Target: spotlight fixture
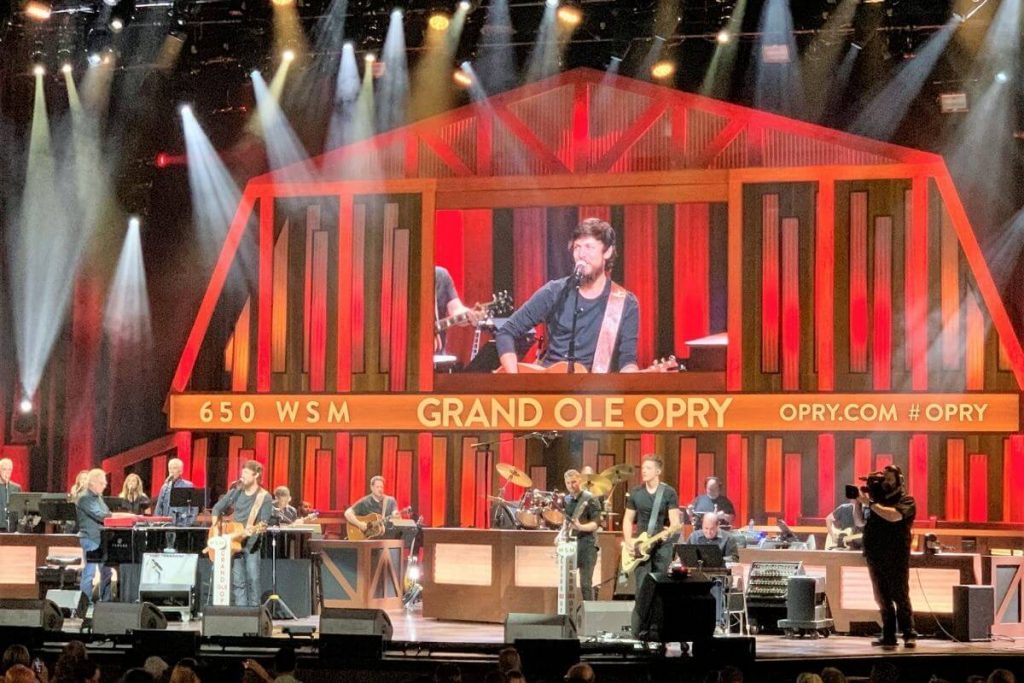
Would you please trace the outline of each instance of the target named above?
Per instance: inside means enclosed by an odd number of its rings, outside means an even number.
[[[582,21],[583,15],[579,7],[568,5],[563,5],[557,9],[557,17],[560,22],[567,26],[574,27],[579,25]]]
[[[295,58],[295,54],[294,50],[290,49],[285,49],[282,54],[282,61],[286,63],[291,63]]]
[[[439,12],[435,12],[429,17],[428,24],[431,30],[439,31],[443,31],[447,30],[450,24],[450,18],[445,13]]]
[[[272,4],[276,6],[281,7],[289,6],[294,4],[294,0],[271,0]]]
[[[559,4],[559,0],[545,0],[545,4],[549,7],[555,7]]]
[[[108,6],[113,7],[114,7],[118,4],[118,0],[103,0],[103,3]]]
[[[462,11],[467,12],[472,8],[472,3],[468,0],[461,0],[458,5],[458,9]]]
[[[27,397],[25,397],[20,400],[19,405],[19,409],[22,414],[27,414],[32,412],[33,407],[33,403],[31,399]]]
[[[464,88],[469,88],[472,84],[472,78],[468,72],[461,68],[455,70],[453,74],[453,79],[455,83]]]
[[[42,64],[36,63],[33,68],[33,74],[38,77],[44,76],[46,72],[46,67]]]
[[[65,62],[61,67],[61,72],[66,75],[71,74],[73,69],[71,63]]]
[[[30,0],[24,5],[23,10],[26,16],[37,21],[45,21],[51,17],[51,8],[50,4],[41,0]]]
[[[129,218],[128,225],[129,229],[138,229],[140,226],[140,219],[136,216],[130,216]]]
[[[668,60],[660,60],[651,67],[651,75],[657,79],[666,79],[672,76],[676,70],[676,65],[672,62]]]
[[[116,33],[121,31],[124,27],[124,21],[119,17],[114,17],[110,22],[110,27],[112,31]]]
[[[724,28],[717,33],[716,38],[716,42],[719,44],[728,44],[733,39],[729,31]]]
[[[180,106],[179,111],[182,116],[188,116],[192,114],[192,110],[189,104],[184,104]]]
[[[375,56],[371,53],[367,53],[365,57],[365,61],[370,64],[372,64],[376,60]]]
[[[996,82],[1001,84],[1005,83],[1009,81],[1009,74],[1005,71],[999,71],[994,77]]]
[[[102,59],[101,55],[97,52],[90,52],[87,57],[88,64],[91,66],[97,66],[101,63]]]

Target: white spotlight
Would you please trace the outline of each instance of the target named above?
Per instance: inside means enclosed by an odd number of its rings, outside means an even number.
[[[725,29],[721,29],[716,36],[717,43],[722,44],[728,44],[731,40],[731,35],[729,31]]]
[[[26,414],[30,413],[33,408],[33,401],[29,398],[26,397],[21,399],[19,403],[19,409],[21,413]]]
[[[101,63],[102,59],[101,55],[97,52],[93,52],[88,55],[87,59],[89,66],[97,66]]]
[[[62,73],[65,74],[71,74],[72,72],[72,65],[69,63],[64,63],[61,68]]]
[[[45,66],[41,64],[36,64],[33,68],[33,74],[40,77],[45,75],[46,71]]]
[[[1008,72],[1003,71],[999,71],[995,76],[996,82],[1000,83],[1004,83],[1008,82],[1009,78]]]
[[[180,105],[179,111],[182,116],[187,116],[192,114],[191,106],[187,104]]]
[[[136,216],[131,216],[128,223],[129,229],[134,230],[139,229],[140,225],[140,219]]]
[[[110,25],[111,30],[115,32],[120,32],[124,27],[124,21],[120,18],[116,17],[111,20]]]
[[[467,12],[471,9],[472,5],[468,0],[461,0],[458,5],[459,10]]]
[[[288,49],[282,53],[282,60],[287,63],[292,62],[295,58],[295,54],[294,50]]]

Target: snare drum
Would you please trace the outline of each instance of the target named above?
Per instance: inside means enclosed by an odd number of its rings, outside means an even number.
[[[521,528],[533,530],[537,529],[541,526],[542,518],[542,514],[539,508],[532,507],[520,509],[516,513],[516,519]]]
[[[565,520],[564,510],[565,504],[564,495],[555,491],[548,499],[541,513],[544,521],[550,528],[560,528]]]

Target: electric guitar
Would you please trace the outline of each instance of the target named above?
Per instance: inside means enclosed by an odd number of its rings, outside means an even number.
[[[266,522],[259,522],[250,528],[239,522],[229,521],[223,521],[210,527],[208,535],[207,545],[202,552],[212,558],[215,548],[210,542],[217,538],[226,539],[231,555],[241,552],[244,541],[250,536],[261,533],[266,530],[267,526]],[[222,540],[217,545],[226,542]]]
[[[509,292],[504,290],[494,294],[490,301],[477,303],[472,310],[482,312],[485,317],[503,317],[509,315],[513,309],[513,301]],[[435,322],[435,334],[439,334],[451,327],[469,323],[471,310],[459,314],[440,319]]]
[[[569,374],[569,365],[568,361],[559,361],[547,367],[534,363],[517,363],[518,373],[523,374]],[[660,359],[648,367],[637,372],[643,373],[664,373],[677,371],[681,368],[675,356],[670,356]],[[589,371],[580,363],[576,361],[574,369],[575,374],[585,374]],[[505,373],[504,368],[499,368],[494,372],[500,374]]]
[[[620,572],[624,574],[630,573],[640,564],[650,559],[653,548],[678,531],[682,528],[682,524],[670,526],[650,536],[646,531],[635,538],[632,549],[623,543],[620,561]]]
[[[864,535],[853,528],[845,528],[834,533],[830,530],[826,537],[825,546],[825,550],[844,549],[855,549],[859,547]]]
[[[356,525],[352,524],[348,525],[348,540],[366,540],[378,538],[384,535],[388,528],[392,523],[392,516],[385,517],[377,513],[369,513],[368,515],[356,516],[356,520],[367,524],[367,528],[364,532]],[[410,506],[398,511],[397,515],[406,515],[411,513],[412,509]]]

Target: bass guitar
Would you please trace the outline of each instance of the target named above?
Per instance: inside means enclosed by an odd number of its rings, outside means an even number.
[[[682,528],[682,524],[670,526],[650,536],[646,531],[635,538],[631,549],[623,542],[622,552],[620,560],[620,572],[624,574],[630,573],[640,564],[650,559],[651,552],[656,546],[674,534]]]
[[[519,374],[569,374],[569,365],[568,361],[559,361],[547,367],[534,363],[516,363]],[[677,371],[681,368],[675,356],[669,356],[655,362],[648,367],[637,372],[646,373],[664,373]],[[575,362],[574,367],[574,374],[585,374],[589,371],[581,363]],[[498,368],[495,373],[500,374],[505,373],[504,368]]]
[[[365,540],[378,538],[384,535],[393,524],[392,516],[385,517],[376,513],[371,513],[366,515],[356,516],[356,520],[367,524],[367,528],[364,532],[356,525],[352,524],[348,525],[348,540]],[[397,515],[406,515],[411,513],[412,509],[410,506],[398,511]]]
[[[207,545],[202,552],[212,558],[217,546],[229,548],[231,555],[241,552],[244,541],[250,536],[261,533],[266,530],[267,526],[266,522],[259,522],[250,528],[239,522],[229,521],[223,521],[210,527],[208,535]],[[214,543],[214,539],[222,539]]]

